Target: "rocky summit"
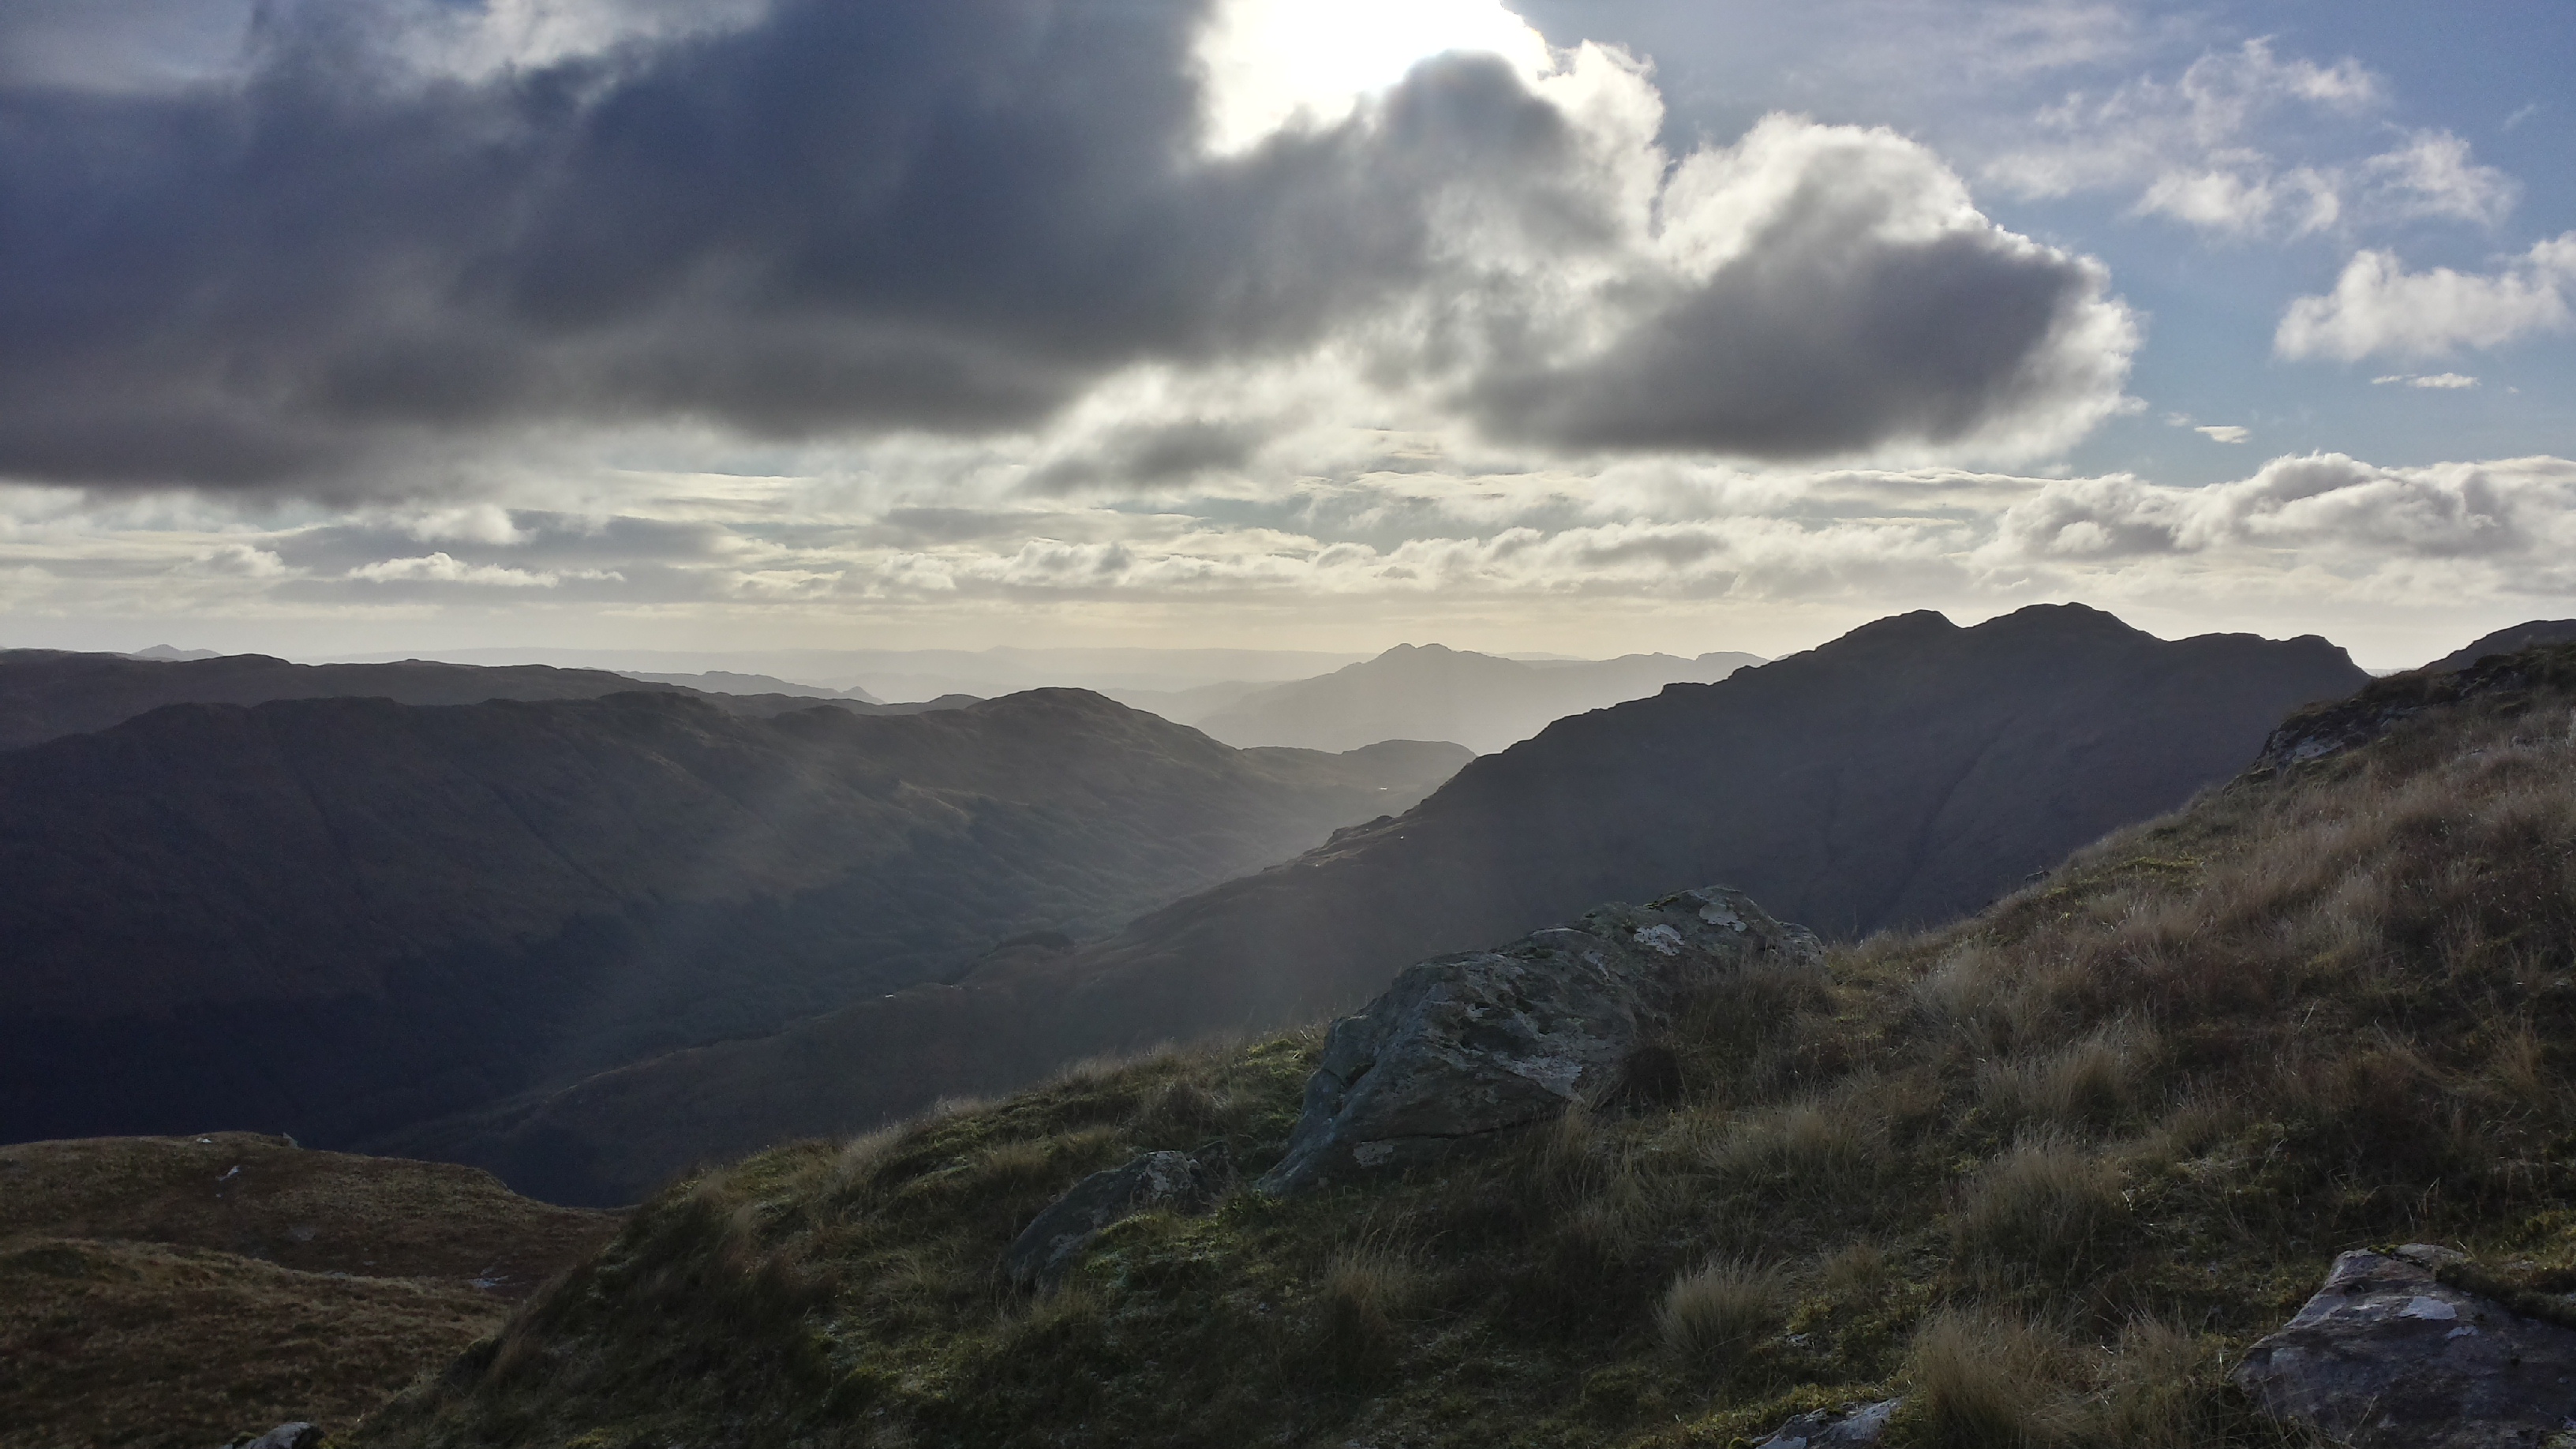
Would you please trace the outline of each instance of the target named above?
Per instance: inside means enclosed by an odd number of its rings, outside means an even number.
[[[1367,1010],[1333,1024],[1284,1159],[1258,1184],[1264,1192],[1287,1193],[1362,1174],[1424,1164],[1462,1147],[1486,1143],[1657,1075],[1653,1040],[1682,1001],[1729,975],[1757,969],[1813,969],[1822,962],[1822,944],[1806,928],[1781,923],[1740,892],[1717,886],[1672,895],[1643,907],[1608,905],[1588,913],[1575,925],[1545,929],[1501,949],[1443,956],[1410,967]]]

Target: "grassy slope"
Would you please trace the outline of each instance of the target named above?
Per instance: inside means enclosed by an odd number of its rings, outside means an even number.
[[[592,1251],[615,1229],[614,1217],[529,1202],[475,1169],[298,1150],[277,1139],[230,1132],[201,1138],[90,1139],[0,1147],[0,1443],[37,1449],[79,1446],[181,1446],[196,1449],[297,1417],[343,1429],[413,1379],[491,1332],[541,1280]]]
[[[2425,1238],[2469,1248],[2489,1288],[2550,1294],[2576,1286],[2576,1215],[2567,1208],[2576,1126],[2576,691],[2576,654],[2559,655],[2556,685],[2429,710],[2368,747],[2209,795],[2175,816],[2117,835],[1966,923],[1835,952],[1821,974],[1746,978],[1699,1006],[1673,1042],[1687,1084],[1677,1100],[1588,1113],[1440,1175],[1274,1203],[1239,1193],[1209,1219],[1143,1218],[1109,1233],[1063,1293],[1033,1302],[1005,1296],[991,1270],[1012,1232],[1075,1177],[1139,1151],[1226,1136],[1253,1171],[1281,1149],[1316,1039],[1083,1070],[1001,1104],[949,1111],[875,1138],[778,1150],[678,1187],[641,1211],[615,1243],[449,1371],[369,1425],[382,1444],[1234,1445],[1727,1445],[1804,1408],[1910,1391],[1895,1437],[1907,1445],[2285,1443],[2222,1383],[2233,1356],[2296,1308],[2340,1249]]]

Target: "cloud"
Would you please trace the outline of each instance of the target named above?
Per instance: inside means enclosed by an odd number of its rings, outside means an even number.
[[[229,489],[339,498],[457,492],[464,458],[619,435],[643,422],[767,444],[925,434],[1027,440],[1062,455],[1050,431],[1087,401],[1143,375],[1237,377],[1246,397],[1093,430],[1104,449],[1032,479],[1038,491],[1186,478],[1249,451],[1277,377],[1335,374],[1346,419],[1477,425],[1529,448],[1580,451],[1675,447],[1754,457],[2038,446],[2075,435],[2116,405],[2135,331],[2097,266],[1994,227],[1934,155],[1891,135],[1775,118],[1739,144],[1672,158],[1655,145],[1662,105],[1641,65],[1592,45],[1544,57],[1445,54],[1335,116],[1308,111],[1233,151],[1209,149],[1204,7],[968,0],[928,7],[799,0],[722,7],[704,24],[676,5],[429,7],[289,1],[258,9],[240,73],[225,82],[125,91],[0,82],[0,164],[19,225],[0,244],[0,477],[91,486]]]
[[[2502,222],[2518,200],[2520,185],[2500,170],[2472,162],[2469,143],[2448,131],[2428,130],[2415,132],[2406,146],[2368,159],[2362,166],[2380,208],[2396,218],[2455,219],[2492,227]]]
[[[556,571],[535,572],[507,566],[467,564],[440,550],[425,556],[384,560],[350,569],[345,577],[372,582],[427,582],[509,588],[556,588],[567,575]],[[611,579],[619,577],[614,571],[581,571],[570,576],[593,579]]]
[[[2428,375],[2414,375],[2398,374],[2384,375],[2371,379],[2374,385],[2400,384],[2417,389],[2452,390],[2472,389],[2481,385],[2477,377],[2452,372]]]
[[[2376,355],[2439,356],[2464,348],[2489,349],[2533,333],[2565,331],[2572,321],[2566,292],[2576,285],[2576,231],[2539,243],[2489,276],[2464,274],[2445,267],[2410,274],[2393,252],[2366,250],[2353,256],[2330,294],[2294,299],[2276,331],[2275,350],[2286,359],[2321,357],[2350,361]]]
[[[2171,80],[2140,76],[2098,97],[2079,93],[2039,113],[2035,130],[2048,140],[2014,145],[1984,165],[1985,178],[2021,196],[2056,197],[2095,191],[2133,192],[2132,215],[2161,217],[2232,238],[2296,238],[2343,228],[2432,219],[2496,226],[2515,206],[2521,187],[2501,170],[2474,161],[2468,141],[2442,129],[2415,130],[2394,150],[2353,155],[2355,141],[2379,133],[2368,120],[2388,102],[2385,79],[2348,56],[2329,65],[2277,55],[2269,41],[2257,39],[2232,50],[2206,52]]]
[[[1827,455],[1908,437],[1942,443],[1995,430],[1999,418],[2024,423],[2052,443],[2070,440],[2117,407],[2137,329],[2097,265],[1999,229],[1974,209],[1964,184],[1925,149],[1886,130],[1828,127],[1774,115],[1732,147],[1698,151],[1682,163],[1662,192],[1657,246],[1668,266],[1627,283],[1645,302],[1642,313],[1576,356],[1505,356],[1472,386],[1473,407],[1491,432],[1580,448],[1739,451],[1775,456]]]
[[[2251,436],[2249,428],[2241,425],[2208,425],[2196,427],[2195,431],[2216,442],[2227,444],[2240,444],[2246,442]]]
[[[2291,549],[2372,560],[2536,557],[2553,564],[2576,544],[2576,464],[2552,458],[2386,469],[2331,453],[2276,459],[2246,480],[2197,488],[2161,486],[2122,476],[2049,483],[2034,496],[2003,511],[1992,553],[2027,560],[2111,560],[2251,549]]]

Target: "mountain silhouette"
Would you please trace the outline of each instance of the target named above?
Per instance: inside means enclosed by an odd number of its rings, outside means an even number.
[[[1533,736],[1558,718],[1648,695],[1675,681],[1711,682],[1761,659],[1746,653],[1710,653],[1691,659],[1652,653],[1595,661],[1523,661],[1432,645],[1401,645],[1327,675],[1254,690],[1199,715],[1175,716],[1230,744],[1285,745],[1337,750],[1388,738],[1450,740],[1484,754]]]
[[[1392,743],[1344,756],[1289,750],[1242,751],[1080,690],[1041,690],[953,710],[878,716],[827,704],[751,719],[677,691],[423,708],[374,698],[170,705],[111,728],[0,754],[0,1115],[7,1139],[235,1128],[285,1131],[328,1144],[694,1043],[772,1031],[791,1019],[959,972],[998,941],[1035,930],[1090,935],[1189,891],[1293,855],[1339,825],[1416,801],[1467,757],[1456,745]]]

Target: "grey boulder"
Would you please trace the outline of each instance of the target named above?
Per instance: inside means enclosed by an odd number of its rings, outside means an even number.
[[[1880,1444],[1903,1399],[1899,1397],[1862,1405],[1842,1411],[1818,1411],[1794,1417],[1757,1445],[1755,1449],[1863,1449]]]
[[[1005,1251],[1001,1266],[1006,1278],[1014,1288],[1051,1288],[1058,1283],[1101,1232],[1121,1221],[1150,1211],[1203,1212],[1222,1196],[1233,1180],[1231,1155],[1221,1142],[1188,1153],[1167,1150],[1147,1153],[1120,1166],[1086,1176],[1036,1216]]]
[[[2404,1445],[2413,1449],[2504,1449],[2576,1442],[2576,1331],[2513,1313],[2496,1301],[2443,1284],[2427,1266],[2440,1250],[2409,1248],[2404,1258],[2360,1250],[2339,1255],[2321,1288],[2285,1327],[2257,1343],[2232,1375],[2237,1385],[2279,1418],[2308,1424],[2357,1449]]]
[[[297,1421],[279,1425],[265,1433],[242,1442],[240,1449],[317,1449],[325,1437],[320,1427],[308,1422]]]
[[[1689,992],[1756,965],[1814,967],[1823,951],[1813,932],[1777,921],[1741,892],[1709,886],[1642,906],[1606,905],[1574,925],[1543,930],[1503,948],[1438,957],[1409,967],[1363,1013],[1334,1022],[1284,1157],[1257,1185],[1273,1195],[1417,1164],[1552,1118],[1574,1103],[1604,1097],[1626,1080],[1634,1057]]]

